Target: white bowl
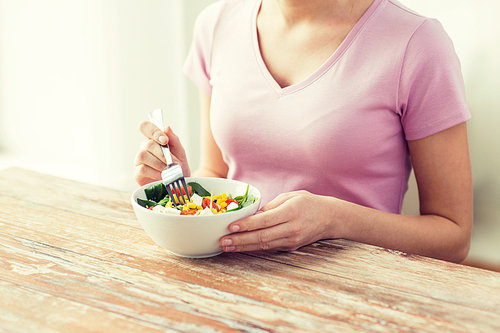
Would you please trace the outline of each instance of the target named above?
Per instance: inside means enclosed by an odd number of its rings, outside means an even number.
[[[131,198],[133,209],[139,221],[146,232],[156,243],[177,256],[193,258],[202,258],[214,256],[223,253],[219,238],[230,233],[228,229],[229,224],[242,218],[250,216],[256,213],[260,205],[261,192],[251,185],[249,187],[249,194],[253,194],[257,199],[253,204],[236,211],[219,214],[194,216],[186,215],[174,215],[153,211],[140,206],[137,202],[137,198],[146,199],[144,189],[151,187],[162,182],[158,181],[143,186],[134,191]],[[223,193],[230,194],[234,197],[245,194],[247,187],[247,183],[233,180],[219,178],[187,177],[186,182],[198,182],[209,192],[213,191],[214,196]]]

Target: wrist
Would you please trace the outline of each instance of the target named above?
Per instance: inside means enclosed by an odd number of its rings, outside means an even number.
[[[325,212],[327,212],[326,221],[327,221],[327,225],[325,229],[325,235],[324,239],[328,239],[347,238],[350,233],[351,224],[352,212],[354,204],[334,197],[325,196],[326,203],[326,207]]]

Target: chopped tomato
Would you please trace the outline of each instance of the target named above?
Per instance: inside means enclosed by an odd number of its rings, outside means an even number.
[[[210,198],[206,198],[202,200],[202,205],[203,209],[209,207],[210,203],[210,202],[212,203],[211,208],[216,209],[217,213],[219,211],[219,207],[216,203],[212,202],[211,201]]]
[[[228,199],[225,201],[228,206],[231,202],[237,203],[236,204],[239,206],[238,202],[234,199]]]
[[[196,209],[187,209],[182,211],[181,211],[180,215],[194,215],[198,212],[197,211]]]
[[[192,187],[188,185],[187,188],[188,188],[189,196],[192,196]],[[181,187],[182,196],[186,195],[185,191],[183,187]],[[179,197],[180,195],[179,190],[176,187],[176,192]]]

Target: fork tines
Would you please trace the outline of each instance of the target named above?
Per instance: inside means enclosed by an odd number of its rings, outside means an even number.
[[[175,205],[180,204],[186,204],[190,201],[190,197],[188,189],[186,182],[184,178],[182,178],[167,185],[165,185],[167,192],[169,196],[172,200]],[[187,200],[185,197],[182,193],[184,188],[184,192],[187,197]]]

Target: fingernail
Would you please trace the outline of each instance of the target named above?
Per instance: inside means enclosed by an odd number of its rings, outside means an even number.
[[[167,140],[168,139],[164,136],[161,136],[157,139],[159,140],[161,144],[165,144]]]
[[[231,239],[224,239],[222,243],[223,246],[228,246],[233,244],[231,243],[233,243]]]
[[[226,252],[230,252],[235,250],[235,246],[227,246],[229,247],[225,247],[224,250]]]
[[[234,225],[232,226],[228,229],[232,232],[236,232],[240,230],[240,226],[238,225]]]

